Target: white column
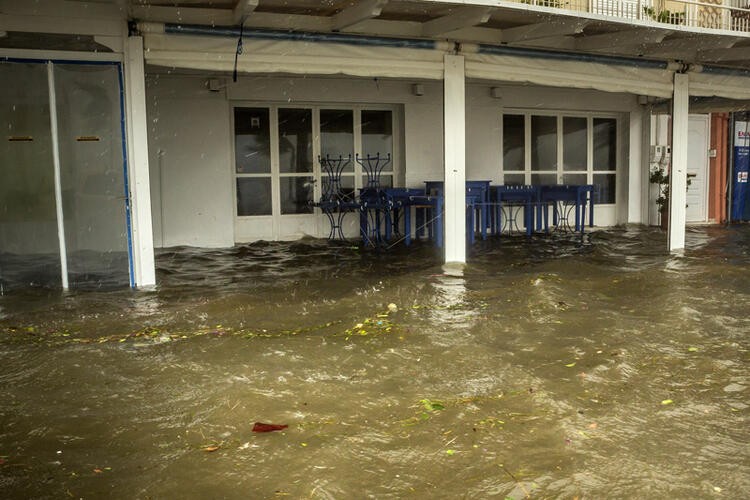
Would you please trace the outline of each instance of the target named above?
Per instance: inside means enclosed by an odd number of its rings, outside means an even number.
[[[672,135],[671,154],[672,161],[669,178],[669,212],[668,251],[673,251],[685,248],[686,198],[687,180],[689,104],[688,81],[688,74],[675,73],[672,109]]]
[[[444,59],[444,136],[445,234],[445,263],[466,263],[466,211],[465,188],[465,92],[464,57],[445,54]]]
[[[642,152],[644,148],[642,141],[643,134],[642,131],[643,122],[642,118],[644,113],[642,105],[636,104],[631,108],[629,115],[628,155],[627,178],[627,194],[622,198],[627,200],[627,208],[623,217],[618,214],[618,222],[625,223],[640,223],[642,218],[641,211],[641,201],[644,190],[647,194],[649,186],[647,176],[644,183],[643,174],[643,169]]]
[[[130,198],[132,246],[134,263],[135,285],[139,287],[155,285],[155,269],[153,241],[148,152],[143,40],[139,37],[129,37],[126,43],[124,72],[125,76],[125,91]]]

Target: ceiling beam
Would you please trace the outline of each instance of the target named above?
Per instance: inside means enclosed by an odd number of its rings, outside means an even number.
[[[422,24],[422,36],[429,37],[440,35],[460,29],[484,24],[489,21],[492,9],[488,7],[467,7],[455,9],[451,14],[430,20]]]
[[[232,14],[233,24],[237,25],[241,23],[258,7],[259,0],[237,0],[234,8]]]
[[[588,21],[577,19],[562,19],[552,22],[546,22],[530,24],[504,29],[501,34],[502,42],[507,43],[513,43],[545,38],[582,33]]]
[[[363,21],[375,18],[381,15],[383,7],[387,4],[388,0],[363,0],[342,10],[333,16],[332,27],[333,31],[339,31],[359,23]]]
[[[670,57],[678,59],[695,57],[697,50],[720,49],[726,49],[732,47],[739,39],[731,37],[714,37],[688,38],[669,39],[658,43],[632,44],[640,48],[640,55],[644,55]]]
[[[593,35],[578,37],[575,40],[575,47],[577,50],[590,51],[604,50],[619,46],[632,44],[632,40],[637,40],[639,44],[648,43],[659,43],[672,32],[665,30],[661,31],[652,29],[646,30],[635,29],[637,30],[625,30]]]
[[[233,12],[227,9],[192,8],[188,7],[184,8],[176,9],[172,7],[141,5],[136,5],[131,7],[131,18],[141,21],[193,24],[216,25],[233,25]]]
[[[730,48],[708,49],[702,50],[698,50],[696,57],[700,62],[717,62],[740,61],[750,61],[750,47],[734,47]]]

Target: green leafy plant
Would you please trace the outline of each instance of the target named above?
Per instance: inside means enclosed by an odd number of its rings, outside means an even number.
[[[669,176],[664,167],[659,167],[656,169],[651,171],[649,178],[650,183],[659,185],[659,194],[656,200],[656,202],[659,212],[662,213],[668,208],[669,202]],[[687,174],[686,190],[691,185],[691,181],[695,174]]]

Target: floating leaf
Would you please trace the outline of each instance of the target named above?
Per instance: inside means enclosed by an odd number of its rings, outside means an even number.
[[[673,404],[673,400],[669,399],[664,399],[666,400],[662,400],[661,403],[663,405],[668,405]]]
[[[454,455],[455,454],[455,450],[449,449],[447,451],[446,449],[446,454],[450,456]]]
[[[564,366],[571,368],[569,367],[574,367],[576,364],[576,362],[572,362],[572,363],[567,364]]]
[[[94,468],[93,471],[94,473],[99,474],[103,473],[104,471],[102,469],[98,468]]]
[[[207,452],[214,452],[221,448],[217,445],[210,445],[203,448],[202,447],[202,451]]]
[[[419,401],[423,406],[425,410],[430,412],[444,410],[445,406],[439,401],[432,401],[428,399],[424,399]]]
[[[689,347],[688,350],[688,352],[697,352],[699,349],[696,347]]]

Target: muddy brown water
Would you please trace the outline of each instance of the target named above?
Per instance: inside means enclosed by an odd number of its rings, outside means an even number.
[[[576,238],[509,238],[477,243],[463,272],[441,267],[439,254],[427,244],[376,252],[326,242],[260,243],[225,250],[169,249],[158,252],[158,289],[66,293],[46,289],[18,290],[0,297],[0,492],[11,498],[750,498],[750,227],[689,229],[684,256],[666,255],[664,233],[656,229],[621,228]],[[281,432],[252,433],[254,421],[290,426]]]

